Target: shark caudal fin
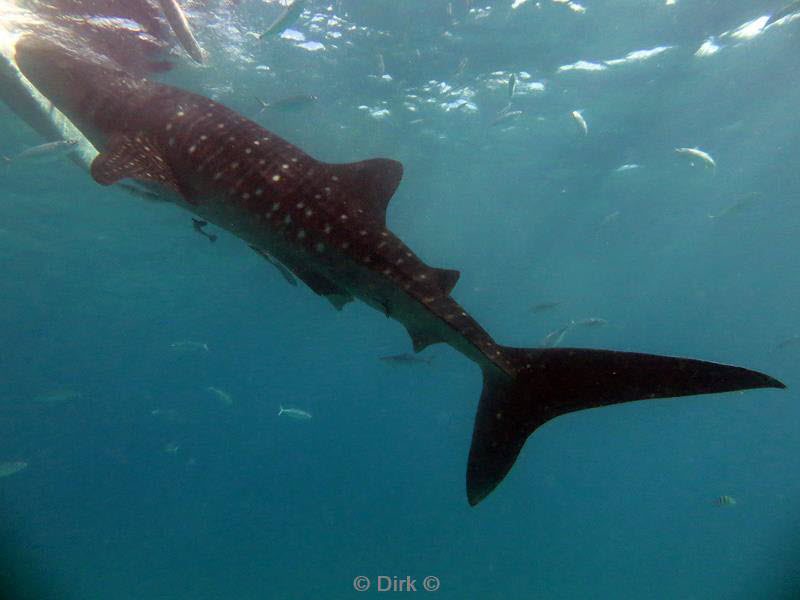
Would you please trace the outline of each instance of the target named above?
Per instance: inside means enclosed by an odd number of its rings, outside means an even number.
[[[573,411],[637,400],[723,392],[764,387],[785,388],[784,384],[764,374],[738,367],[685,358],[603,350],[562,348],[526,349],[505,347],[504,351],[516,368],[518,374],[514,378],[485,369],[483,388],[476,416],[467,469],[467,494],[469,503],[474,506],[489,494],[504,478],[514,463],[525,441],[538,427],[554,417]]]

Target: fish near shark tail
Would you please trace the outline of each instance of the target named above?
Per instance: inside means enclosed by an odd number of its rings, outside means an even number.
[[[502,481],[513,465],[527,438],[540,426],[549,420],[568,412],[638,400],[724,392],[761,387],[785,388],[784,384],[767,375],[739,367],[685,358],[616,351],[569,348],[528,349],[504,347],[503,351],[514,367],[516,375],[510,376],[493,367],[484,367],[483,389],[476,415],[467,469],[467,494],[469,503],[474,506],[482,500]]]

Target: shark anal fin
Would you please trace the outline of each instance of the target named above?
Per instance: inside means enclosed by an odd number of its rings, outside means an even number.
[[[403,168],[400,162],[389,159],[379,158],[350,163],[327,165],[330,170],[331,176],[337,178],[339,193],[344,202],[361,210],[367,217],[376,221],[381,225],[385,225],[386,210],[390,199],[397,188],[402,178]]]
[[[323,275],[317,272],[294,265],[290,264],[288,266],[297,277],[301,280],[315,293],[326,298],[337,310],[341,310],[347,303],[353,300],[353,296],[347,291],[342,288]]]
[[[104,185],[110,185],[126,178],[130,178],[141,181],[157,183],[181,195],[186,201],[191,203],[191,194],[181,186],[173,172],[164,160],[156,144],[152,143],[144,133],[119,133],[112,136],[109,141],[107,150],[100,153],[93,161],[90,168],[90,173],[97,183]]]
[[[784,384],[765,374],[739,367],[685,358],[603,350],[564,348],[530,349],[499,347],[517,373],[513,377],[485,369],[483,389],[476,416],[467,469],[467,493],[469,504],[475,505],[488,495],[503,479],[511,468],[529,435],[548,420],[569,412],[629,401],[722,392],[765,387],[784,388]]]
[[[417,329],[411,326],[407,326],[408,333],[412,342],[413,351],[417,353],[423,350],[433,344],[443,342],[441,338],[422,329]]]

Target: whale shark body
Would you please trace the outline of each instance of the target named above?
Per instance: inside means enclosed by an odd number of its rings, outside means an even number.
[[[264,128],[207,97],[131,75],[111,64],[86,60],[69,49],[33,36],[24,36],[16,45],[16,63],[28,79],[84,133],[100,153],[91,164],[91,176],[105,186],[127,178],[154,188],[201,219],[225,229],[279,262],[338,309],[357,298],[405,326],[416,352],[434,343],[446,343],[477,364],[483,371],[483,388],[477,410],[467,468],[467,499],[472,506],[484,499],[505,477],[530,434],[546,421],[568,412],[633,400],[721,392],[758,387],[785,387],[779,381],[756,371],[692,359],[603,350],[564,348],[513,348],[499,344],[450,296],[460,273],[427,265],[386,226],[386,207],[402,178],[402,164],[382,157],[343,165],[320,162]]]

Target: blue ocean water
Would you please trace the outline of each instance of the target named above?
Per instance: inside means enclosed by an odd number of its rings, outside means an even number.
[[[503,344],[532,347],[571,321],[603,318],[605,325],[571,327],[561,344],[689,356],[761,369],[787,383],[788,389],[646,401],[568,414],[544,425],[529,439],[508,478],[480,506],[469,508],[464,493],[465,464],[481,382],[479,369],[442,344],[424,351],[431,363],[394,365],[379,358],[411,351],[403,327],[359,303],[338,312],[302,285],[294,288],[241,241],[219,230],[214,245],[194,231],[188,214],[169,204],[145,201],[97,184],[70,162],[0,165],[0,461],[25,460],[28,468],[0,479],[0,579],[21,598],[103,599],[342,598],[413,594],[379,590],[389,577],[416,579],[417,595],[448,598],[771,599],[800,597],[800,410],[797,406],[800,267],[796,250],[800,227],[798,17],[761,28],[780,3],[641,0],[564,2],[389,0],[311,1],[291,30],[267,40],[255,39],[281,11],[277,2],[243,1],[189,12],[209,65],[197,68],[186,60],[161,79],[219,100],[324,161],[343,162],[382,155],[402,161],[406,175],[389,208],[388,225],[429,264],[462,271],[454,296]],[[5,107],[0,115],[0,153],[11,156],[42,141]],[[313,93],[319,101],[295,111],[260,111],[256,98],[274,100]],[[307,409],[310,421],[277,417],[280,405]],[[674,151],[687,146],[708,152],[716,167]],[[357,576],[370,578],[370,590],[354,591]],[[427,576],[438,578],[437,592],[421,589]],[[572,111],[586,119],[585,134]]]

